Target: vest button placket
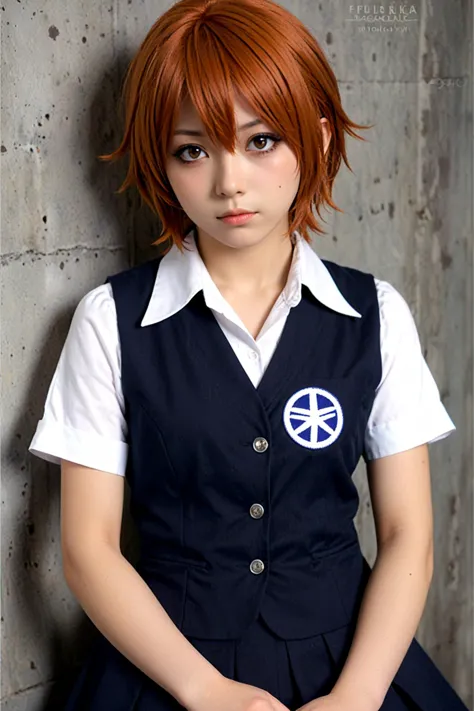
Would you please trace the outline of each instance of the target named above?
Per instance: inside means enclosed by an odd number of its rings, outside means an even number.
[[[250,563],[250,568],[251,572],[255,574],[259,574],[263,572],[265,566],[264,565],[263,561],[260,559],[255,559]]]
[[[264,513],[264,508],[261,504],[255,503],[250,508],[250,514],[253,518],[258,519],[262,517]]]
[[[268,442],[265,438],[261,437],[257,437],[254,441],[253,443],[253,447],[256,452],[265,452],[268,448]]]

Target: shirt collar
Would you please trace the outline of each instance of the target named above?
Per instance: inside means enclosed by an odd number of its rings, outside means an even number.
[[[148,306],[141,322],[141,326],[151,325],[172,316],[179,311],[202,289],[207,306],[223,314],[228,310],[228,305],[212,279],[201,257],[196,245],[193,227],[185,239],[185,249],[182,254],[175,244],[161,260]],[[283,297],[290,307],[297,305],[301,299],[301,287],[304,283],[319,301],[333,310],[346,315],[361,317],[360,313],[353,308],[341,293],[324,263],[301,235],[296,230],[293,236],[295,247],[287,282],[283,291]]]

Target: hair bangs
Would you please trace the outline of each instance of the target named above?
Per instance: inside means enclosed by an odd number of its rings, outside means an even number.
[[[280,58],[272,55],[272,46],[263,34],[249,32],[244,39],[235,26],[221,28],[219,22],[214,25],[210,19],[207,24],[199,30],[195,28],[187,53],[186,69],[183,85],[210,139],[214,144],[223,146],[228,152],[234,152],[237,138],[237,130],[233,106],[235,95],[241,95],[260,118],[287,141],[295,152],[300,152],[301,142],[295,127],[297,117],[287,79],[278,68]]]
[[[181,103],[189,97],[211,142],[222,146],[229,152],[235,152],[237,133],[233,103],[237,95],[241,95],[259,118],[286,142],[296,157],[300,178],[298,193],[289,211],[288,238],[296,229],[310,243],[309,230],[325,234],[313,212],[314,207],[319,217],[325,204],[342,213],[332,199],[333,184],[342,159],[352,173],[347,157],[344,133],[364,141],[354,130],[372,127],[353,123],[343,110],[336,77],[318,43],[309,30],[298,18],[271,0],[182,0],[169,8],[153,25],[127,70],[122,95],[125,102],[125,128],[122,141],[114,152],[99,157],[104,160],[114,160],[128,153],[130,157],[127,175],[118,192],[135,185],[143,199],[158,216],[162,224],[162,234],[152,245],[170,242],[182,250],[184,237],[194,224],[182,209],[166,176],[166,167],[168,147],[177,123]],[[331,140],[325,156],[321,122],[323,117],[328,120]]]

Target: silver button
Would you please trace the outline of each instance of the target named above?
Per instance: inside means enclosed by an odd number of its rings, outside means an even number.
[[[257,503],[254,503],[250,508],[250,514],[253,518],[258,519],[262,517],[264,513],[264,508],[261,504]]]
[[[254,441],[253,443],[253,447],[256,452],[263,452],[267,450],[268,448],[268,442],[265,438],[261,437],[257,437]]]
[[[250,565],[250,569],[252,573],[256,574],[260,574],[264,569],[264,564],[262,560],[258,559],[254,559],[251,563]]]

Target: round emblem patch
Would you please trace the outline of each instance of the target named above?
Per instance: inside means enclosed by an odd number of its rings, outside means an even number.
[[[336,397],[328,391],[318,387],[309,387],[298,391],[291,396],[285,406],[283,414],[283,421],[286,429],[291,438],[300,445],[312,449],[324,448],[330,445],[338,438],[343,426],[343,412],[340,404]]]

